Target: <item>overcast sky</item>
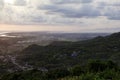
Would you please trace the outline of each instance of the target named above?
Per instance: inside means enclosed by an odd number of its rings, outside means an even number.
[[[13,31],[54,31],[73,32],[116,32],[120,31],[120,0],[0,0],[0,31],[6,30]]]

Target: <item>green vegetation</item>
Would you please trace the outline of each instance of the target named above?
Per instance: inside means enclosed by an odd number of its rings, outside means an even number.
[[[97,37],[93,39],[89,40],[74,42],[59,41],[55,41],[49,45],[45,46],[41,46],[34,44],[29,46],[17,54],[20,54],[16,56],[16,58],[15,62],[13,61],[16,66],[20,68],[22,67],[26,67],[26,69],[16,69],[18,70],[10,73],[6,71],[2,71],[3,69],[0,71],[4,73],[5,74],[1,74],[1,80],[120,80],[120,67],[119,69],[120,63],[120,33],[116,33],[109,36],[103,37]],[[3,64],[2,66],[1,64],[2,68],[4,68]]]
[[[109,36],[103,37],[97,37],[93,39],[89,40],[75,42],[55,41],[49,45],[45,46],[41,46],[34,44],[29,46],[19,53],[17,54],[21,54],[17,56],[17,62],[23,65],[25,65],[27,63],[29,65],[31,65],[36,68],[43,67],[47,69],[57,68],[61,67],[71,67],[75,65],[79,64],[83,66],[90,60],[103,60],[103,61],[107,60],[111,60],[115,62],[119,65],[120,65],[120,46],[120,33],[116,33]]]
[[[47,71],[41,71],[36,69],[25,71],[17,72],[13,73],[9,73],[5,74],[1,77],[1,80],[120,80],[120,70],[119,68],[114,62],[110,61],[105,62],[101,61],[91,61],[87,64],[85,64],[87,65],[83,67],[79,65],[74,66],[74,67],[66,69],[64,68],[55,69]]]
[[[86,71],[78,76],[67,76],[69,77],[58,79],[61,80],[120,80],[120,72],[117,66],[115,66],[117,65],[110,61],[106,62],[108,63],[104,62],[98,61],[100,62],[96,61],[98,62],[95,61],[91,63],[88,64],[90,65],[86,67],[88,67],[88,71]],[[113,64],[115,65],[112,65]]]

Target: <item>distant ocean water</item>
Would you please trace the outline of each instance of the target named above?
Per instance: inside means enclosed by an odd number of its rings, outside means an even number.
[[[13,38],[11,37],[15,37],[17,36],[10,35],[8,34],[12,32],[0,32],[0,37],[8,37]]]

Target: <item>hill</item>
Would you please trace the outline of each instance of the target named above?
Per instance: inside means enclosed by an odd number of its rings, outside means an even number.
[[[1,60],[1,64],[0,66],[1,68],[0,80],[119,80],[120,78],[120,53],[120,33],[115,33],[108,36],[102,37],[103,36],[99,36],[95,38],[87,40],[74,42],[66,41],[55,41],[50,44],[46,46],[42,46],[35,44],[33,44],[27,47],[15,55],[14,54],[10,55],[6,55],[5,59],[6,58],[8,58],[7,63],[3,62],[2,58]]]
[[[49,45],[45,46],[41,46],[34,44],[29,46],[19,53],[20,55],[17,56],[17,62],[23,65],[28,65],[36,68],[40,68],[50,69],[60,67],[71,67],[77,64],[84,65],[90,60],[111,60],[120,64],[119,59],[120,61],[120,33],[115,33],[108,36],[102,37],[100,36],[93,39],[82,41],[73,42],[65,41],[55,41],[53,42]]]

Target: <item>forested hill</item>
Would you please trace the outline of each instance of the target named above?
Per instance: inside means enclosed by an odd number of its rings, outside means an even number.
[[[10,66],[7,66],[8,69],[5,68],[5,65],[1,65],[1,71],[0,80],[120,80],[120,33],[115,33],[108,36],[104,37],[102,37],[100,36],[93,39],[82,41],[75,42],[63,41],[55,41],[50,44],[46,46],[42,46],[35,44],[33,44],[27,47],[20,52],[19,51],[15,57],[12,57],[12,55],[8,55],[9,59],[10,57],[10,62],[6,63],[6,64]],[[13,68],[14,69],[13,72],[9,71],[10,72],[6,71],[9,70]]]
[[[35,67],[44,67],[48,69],[49,68],[65,67],[68,67],[73,66],[77,64],[81,64],[82,65],[87,64],[85,63],[89,61],[87,60],[92,60],[96,59],[99,60],[112,60],[117,63],[120,64],[119,59],[120,61],[120,33],[115,33],[108,36],[104,37],[102,37],[100,36],[93,39],[82,41],[75,42],[57,41],[52,42],[50,45],[44,46],[40,46],[36,44],[31,45],[29,46],[19,53],[20,54],[17,58],[18,63],[25,65],[26,63]]]

